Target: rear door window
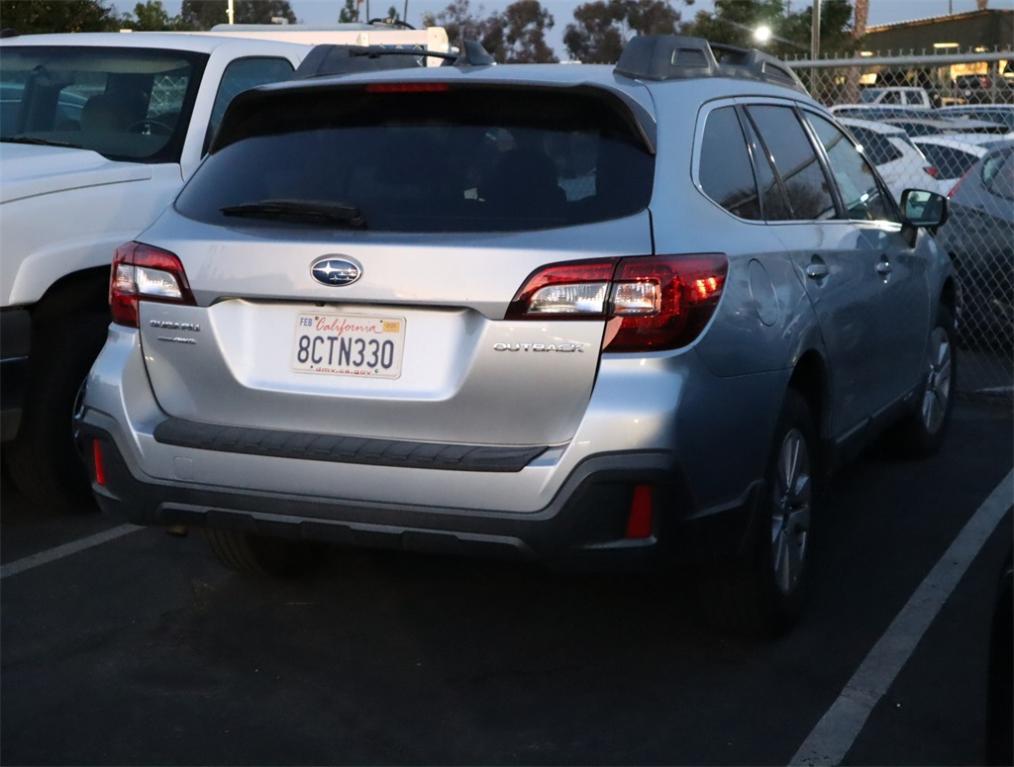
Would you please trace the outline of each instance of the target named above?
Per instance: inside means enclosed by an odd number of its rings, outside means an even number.
[[[761,219],[761,214],[756,185],[743,133],[734,106],[714,109],[707,117],[701,150],[700,167],[700,181],[703,190],[711,199],[736,216],[747,219]]]
[[[376,90],[353,87],[295,89],[260,97],[238,111],[230,110],[208,157],[178,198],[176,207],[184,216],[216,223],[237,223],[221,210],[280,200],[290,204],[325,204],[359,211],[358,224],[372,230],[428,232],[477,231],[516,231],[569,226],[627,216],[647,208],[651,193],[655,160],[624,107],[602,96],[544,88],[447,87],[435,82],[425,92]],[[292,223],[244,218],[244,224],[286,226]]]
[[[794,220],[819,220],[833,218],[837,213],[829,185],[814,148],[792,108],[768,105],[753,105],[746,109],[783,185],[788,199],[788,204]]]

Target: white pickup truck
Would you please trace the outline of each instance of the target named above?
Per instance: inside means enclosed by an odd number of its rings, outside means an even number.
[[[247,88],[288,78],[316,43],[445,45],[447,36],[441,27],[413,32],[360,25],[350,30],[242,28],[201,34],[167,33],[31,35],[0,40],[0,422],[4,459],[15,482],[32,500],[53,508],[74,509],[86,495],[87,482],[73,447],[70,419],[79,387],[106,337],[109,264],[115,247],[134,238],[167,206],[200,162],[231,98]]]

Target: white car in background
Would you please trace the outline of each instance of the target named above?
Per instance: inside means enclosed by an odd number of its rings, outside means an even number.
[[[843,118],[839,121],[850,130],[858,142],[863,146],[864,152],[875,165],[895,198],[899,199],[904,189],[935,189],[938,171],[913,142],[903,129],[885,123],[851,118]]]
[[[971,105],[958,105],[941,107],[938,111],[939,115],[951,119],[957,119],[968,118],[995,122],[1003,124],[1009,132],[1014,132],[1014,105],[1004,104],[975,104]]]
[[[925,108],[931,108],[935,105],[928,91],[921,87],[906,87],[896,86],[894,87],[883,87],[865,88],[859,96],[864,104],[904,105]]]
[[[912,140],[926,157],[938,170],[935,192],[946,195],[969,168],[989,151],[986,147],[966,141],[964,137],[936,135],[917,137]]]

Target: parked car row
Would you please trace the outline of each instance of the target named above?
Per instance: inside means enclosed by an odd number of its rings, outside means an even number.
[[[999,104],[977,104],[943,107],[931,110],[910,106],[884,106],[882,100],[868,104],[835,106],[830,110],[838,115],[863,114],[875,119],[842,118],[875,164],[894,193],[899,195],[904,188],[921,185],[951,197],[951,219],[940,231],[939,240],[955,263],[962,295],[959,328],[961,344],[1003,354],[1011,347],[1014,313],[1014,192],[1009,188],[1014,165],[1006,161],[1014,149],[1014,106]]]

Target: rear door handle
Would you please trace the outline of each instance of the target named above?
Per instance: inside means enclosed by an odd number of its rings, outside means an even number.
[[[878,274],[885,277],[891,274],[893,268],[890,262],[885,258],[878,262],[875,268]]]

